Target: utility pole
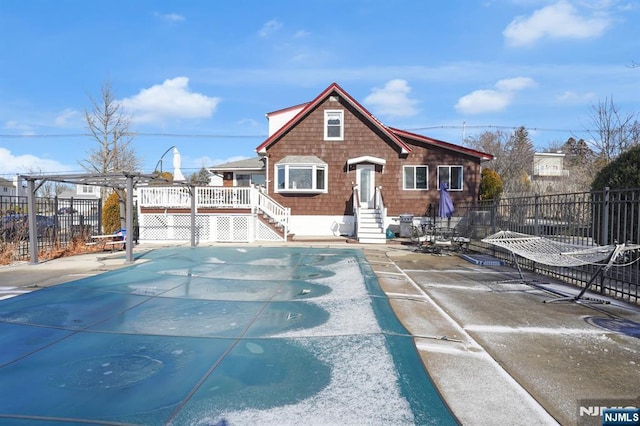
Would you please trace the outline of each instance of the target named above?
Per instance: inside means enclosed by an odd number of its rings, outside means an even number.
[[[462,143],[464,146],[465,140],[466,122],[463,122],[462,125]]]

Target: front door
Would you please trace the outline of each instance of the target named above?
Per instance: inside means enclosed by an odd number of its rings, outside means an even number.
[[[363,208],[374,208],[375,182],[375,166],[373,165],[358,164],[356,167],[356,183],[358,187],[360,202],[360,206]]]

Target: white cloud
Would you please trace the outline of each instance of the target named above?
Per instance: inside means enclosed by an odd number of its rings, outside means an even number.
[[[236,122],[239,124],[237,125],[246,126],[252,128],[256,128],[261,127],[262,124],[255,120],[250,118],[244,118]]]
[[[530,78],[526,77],[516,77],[509,79],[504,79],[497,82],[495,86],[498,90],[505,92],[510,92],[517,91],[534,86],[535,84],[534,80]]]
[[[66,109],[56,116],[54,122],[56,126],[61,127],[66,127],[71,125],[76,127],[79,123],[81,115],[78,111],[71,109]]]
[[[575,7],[564,0],[537,10],[529,17],[520,16],[515,18],[506,28],[503,32],[508,45],[516,47],[521,46],[529,46],[543,38],[558,39],[566,38],[571,39],[581,39],[599,36],[607,29],[611,22],[609,18],[601,14],[595,14],[590,17],[580,16]]]
[[[274,19],[265,23],[261,29],[260,28],[259,35],[262,37],[267,37],[271,35],[275,32],[282,28],[282,23]]]
[[[477,90],[460,98],[455,106],[455,109],[460,112],[470,114],[477,114],[489,112],[494,112],[504,110],[510,102],[512,95],[507,92],[501,92],[493,90]]]
[[[477,90],[460,98],[454,108],[459,112],[466,114],[478,114],[502,111],[511,103],[518,91],[535,86],[535,81],[527,77],[517,77],[515,78],[499,80],[495,85],[496,90],[487,89]]]
[[[557,96],[556,100],[562,103],[581,103],[593,101],[596,97],[596,94],[594,92],[578,93],[571,91],[565,91],[565,92]]]
[[[20,155],[13,155],[10,150],[0,147],[0,175],[9,175],[44,172],[42,173],[67,172],[74,170],[74,166],[65,165],[57,161],[38,157],[30,154]]]
[[[134,120],[138,122],[151,122],[162,121],[166,119],[195,119],[212,117],[221,98],[207,96],[197,93],[190,92],[188,85],[189,79],[185,77],[178,77],[173,79],[167,79],[162,84],[141,90],[137,95],[122,100],[123,107],[133,115]]]
[[[419,102],[409,97],[411,89],[406,80],[399,79],[395,79],[387,82],[383,88],[373,88],[371,94],[366,97],[363,101],[365,105],[369,105],[374,109],[377,114],[394,117],[407,117],[417,114],[416,104]]]
[[[35,134],[35,133],[29,125],[18,122],[14,120],[10,120],[5,123],[4,128],[5,128],[9,130],[18,131],[23,135],[31,135]]]
[[[294,39],[305,38],[311,35],[311,33],[307,31],[303,30],[298,30],[293,36]]]
[[[163,14],[158,12],[154,12],[154,16],[157,18],[167,21],[175,23],[178,22],[183,22],[187,19],[182,15],[174,13],[169,13]]]

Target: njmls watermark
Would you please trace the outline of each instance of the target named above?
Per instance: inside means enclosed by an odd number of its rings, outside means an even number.
[[[640,426],[640,397],[636,399],[608,399],[578,400],[577,425],[582,426],[600,425],[603,426]]]

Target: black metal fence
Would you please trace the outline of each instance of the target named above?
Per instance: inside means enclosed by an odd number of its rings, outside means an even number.
[[[39,251],[48,251],[68,246],[73,241],[88,241],[92,235],[101,233],[102,225],[101,199],[61,198],[48,198],[36,197],[35,201],[36,211],[36,222]],[[19,260],[28,259],[30,254],[29,245],[28,205],[26,196],[0,196],[0,250],[5,251],[11,251],[14,259]]]
[[[512,262],[511,253],[483,243],[481,239],[500,230],[506,230],[539,236],[552,236],[568,243],[589,246],[625,243],[640,244],[640,188],[635,189],[615,190],[604,189],[604,191],[506,198],[467,207],[472,233],[472,249],[491,254],[509,263]],[[637,252],[628,252],[623,262],[626,266],[613,267],[591,286],[591,290],[632,303],[640,304],[640,263]],[[583,288],[599,266],[587,265],[576,268],[561,268],[548,266],[523,258],[518,258],[518,262],[523,268],[557,278]]]

